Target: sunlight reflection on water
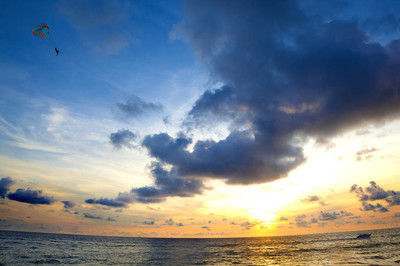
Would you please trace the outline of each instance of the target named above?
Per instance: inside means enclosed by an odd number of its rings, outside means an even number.
[[[400,262],[400,229],[373,230],[371,239],[355,239],[356,232],[279,237],[215,239],[167,239],[143,238],[103,237],[14,232],[0,231],[0,262],[4,264],[28,264],[33,263],[56,264],[172,264],[176,265],[211,264],[248,264],[254,265],[277,264],[321,264],[368,264],[391,265]]]

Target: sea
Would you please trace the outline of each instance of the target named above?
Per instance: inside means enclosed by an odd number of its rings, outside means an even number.
[[[333,233],[293,236],[244,238],[202,238],[146,238],[74,235],[5,231],[0,231],[0,265],[55,264],[114,265],[227,265],[235,264],[250,265],[325,265],[341,264],[395,265],[400,263],[400,229],[386,229],[380,230],[353,232]],[[367,239],[356,239],[357,235],[362,233],[370,233],[371,237]]]

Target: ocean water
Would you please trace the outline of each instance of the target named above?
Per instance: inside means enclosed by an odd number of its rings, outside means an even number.
[[[400,229],[371,230],[371,239],[356,239],[357,234],[366,232],[348,232],[298,236],[247,238],[189,239],[145,238],[113,237],[70,235],[0,231],[0,264],[7,265],[48,264],[87,264],[96,265],[125,264],[158,265],[162,264],[175,265],[227,265],[234,264],[257,265],[321,265],[344,264],[391,265],[400,264]]]

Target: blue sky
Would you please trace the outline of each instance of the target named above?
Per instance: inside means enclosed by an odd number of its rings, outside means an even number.
[[[399,4],[395,1],[139,1],[1,1],[0,26],[3,36],[0,47],[0,229],[52,232],[145,236],[244,236],[304,233],[394,227],[399,224],[398,147],[400,140],[399,112],[400,32]],[[44,38],[32,35],[32,28],[41,23],[48,24],[51,36]],[[54,47],[61,51],[57,57]]]

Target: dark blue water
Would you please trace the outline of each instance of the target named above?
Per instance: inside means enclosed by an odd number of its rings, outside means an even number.
[[[197,264],[220,265],[238,264],[255,265],[275,264],[288,265],[364,264],[385,265],[392,265],[400,263],[400,229],[388,229],[382,230],[368,231],[373,234],[370,239],[356,239],[357,234],[365,232],[351,232],[296,236],[252,238],[208,239],[174,239],[110,237],[52,234],[0,231],[0,263],[4,265],[50,264],[89,264],[93,265],[106,264],[146,264],[193,265]]]

